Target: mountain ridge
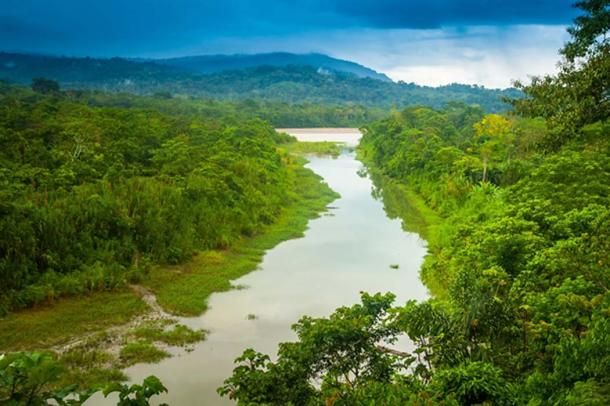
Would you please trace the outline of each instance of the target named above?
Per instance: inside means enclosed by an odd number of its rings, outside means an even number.
[[[353,72],[339,71],[314,65],[292,65],[282,66],[260,65],[232,70],[223,70],[213,73],[197,73],[194,67],[184,68],[185,61],[201,67],[200,58],[175,61],[165,64],[148,60],[57,57],[26,54],[12,54],[0,52],[0,79],[28,85],[35,77],[44,77],[58,81],[64,89],[92,89],[148,95],[159,93],[172,97],[193,97],[224,100],[256,99],[294,104],[305,103],[332,105],[356,105],[386,109],[414,105],[426,105],[439,108],[456,101],[468,104],[477,104],[490,112],[506,111],[509,107],[502,99],[519,97],[521,93],[515,89],[488,89],[479,86],[455,84],[439,87],[422,86],[412,83],[386,81],[368,77],[360,77]]]
[[[308,53],[300,54],[285,52],[271,52],[269,53],[245,54],[223,54],[193,55],[173,58],[147,59],[147,61],[163,65],[181,68],[191,72],[205,74],[244,69],[260,66],[284,67],[291,66],[309,66],[320,69],[325,69],[353,74],[361,78],[370,78],[388,82],[392,81],[389,77],[366,66],[352,61],[336,58],[320,53]]]

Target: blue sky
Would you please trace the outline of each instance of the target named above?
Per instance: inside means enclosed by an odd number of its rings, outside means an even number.
[[[434,85],[456,82],[481,84],[492,87],[507,87],[513,79],[525,79],[527,75],[553,72],[558,58],[557,51],[567,39],[565,29],[577,13],[571,6],[573,0],[531,0],[527,1],[491,0],[285,0],[281,1],[213,0],[1,0],[0,17],[0,50],[37,52],[70,55],[113,56],[170,56],[211,53],[247,53],[277,51],[306,52],[321,52],[358,62],[384,72],[395,79]]]

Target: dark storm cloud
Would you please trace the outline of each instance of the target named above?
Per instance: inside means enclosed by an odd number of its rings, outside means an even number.
[[[353,18],[364,26],[373,26],[379,28],[402,28],[427,29],[454,26],[489,25],[494,26],[525,24],[538,24],[542,25],[569,24],[575,15],[575,10],[572,6],[575,0],[531,0],[527,1],[493,0],[467,0],[463,1],[447,0],[387,0],[365,1],[335,0],[335,10],[339,13]]]
[[[568,24],[574,16],[574,11],[570,6],[572,0],[540,0],[518,1],[484,0],[297,0],[41,0],[2,0],[0,11],[0,49],[23,50],[72,54],[109,55],[117,54],[126,55],[178,52],[221,38],[254,38],[264,36],[284,36],[315,31],[361,29],[456,27],[474,25],[502,26],[520,24]]]
[[[286,1],[202,0],[2,0],[0,11],[0,33],[10,33],[10,35],[0,35],[0,49],[17,49],[77,54],[85,52],[91,54],[127,54],[181,48],[213,38],[226,37],[250,37],[260,35],[280,35],[323,27],[334,28],[347,25],[344,19],[322,6],[323,2],[316,0],[299,1],[292,4]],[[43,32],[64,32],[67,36],[50,44]],[[40,40],[33,44],[31,38]]]
[[[60,41],[65,38],[60,32],[52,30],[47,27],[25,22],[17,18],[0,15],[0,44],[3,42],[13,42],[34,45],[41,42],[47,42]]]

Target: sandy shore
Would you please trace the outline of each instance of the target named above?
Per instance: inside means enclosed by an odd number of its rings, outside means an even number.
[[[352,147],[357,146],[362,135],[358,128],[278,128],[277,131],[287,133],[295,137],[302,142],[329,141],[336,142],[340,142]]]

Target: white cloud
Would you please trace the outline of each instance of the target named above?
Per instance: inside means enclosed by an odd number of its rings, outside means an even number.
[[[554,72],[559,58],[558,50],[568,38],[564,26],[527,26],[450,28],[435,30],[377,30],[373,29],[320,31],[281,37],[235,38],[216,39],[182,51],[186,53],[249,53],[279,51],[304,52],[320,52],[357,62],[385,73],[393,79],[434,86],[458,82],[463,83],[484,85],[488,87],[509,87],[514,79],[525,79],[529,76]]]
[[[508,87],[516,79],[526,79],[532,75],[538,75],[555,72],[559,57],[558,50],[565,42],[567,35],[563,26],[512,26],[503,28],[491,27],[478,27],[461,30],[449,29],[428,31],[398,30],[387,32],[369,32],[362,36],[353,36],[351,42],[357,46],[328,49],[332,54],[357,61],[388,74],[392,79],[434,86],[457,82],[484,85],[488,87]]]

